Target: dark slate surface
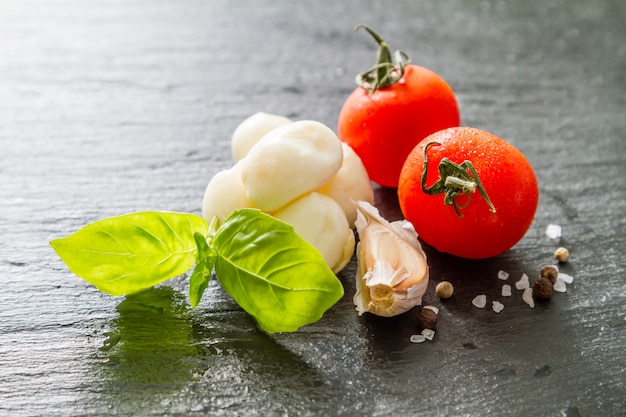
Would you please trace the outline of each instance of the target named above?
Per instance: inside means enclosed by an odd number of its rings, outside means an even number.
[[[284,1],[116,0],[4,0],[0,10],[0,416],[164,415],[197,416],[331,416],[621,416],[626,414],[626,310],[625,306],[626,118],[626,4],[622,1],[338,1],[300,2]],[[127,299],[106,296],[68,272],[47,242],[69,234],[88,222],[132,211],[151,209],[199,213],[203,190],[213,174],[230,165],[229,136],[240,121],[258,110],[322,122],[335,129],[339,108],[354,86],[353,75],[371,64],[376,50],[366,35],[352,30],[356,23],[368,23],[422,65],[439,72],[456,90],[464,124],[488,130],[510,141],[526,155],[536,170],[541,193],[536,220],[524,239],[508,253],[486,261],[463,261],[428,250],[432,281],[425,301],[442,309],[435,341],[417,345],[408,341],[416,326],[412,313],[392,319],[357,317],[352,305],[354,262],[340,275],[347,294],[321,321],[294,334],[265,336],[214,282],[198,308],[191,311],[186,298],[186,277],[174,279],[167,285]],[[524,273],[534,276],[559,244],[567,246],[573,255],[563,270],[576,277],[568,292],[530,310],[516,290],[501,314],[473,308],[470,300],[480,292],[499,300],[498,269],[511,272],[511,283]],[[399,217],[394,190],[377,190],[377,203],[387,217]],[[433,296],[434,284],[444,277],[457,286],[457,295],[444,304]],[[560,241],[548,239],[544,232],[551,222],[564,227]]]

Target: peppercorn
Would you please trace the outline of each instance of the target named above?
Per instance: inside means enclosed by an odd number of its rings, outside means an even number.
[[[553,284],[555,284],[558,276],[558,270],[555,266],[551,265],[546,265],[541,268],[540,275],[541,277],[546,278]]]
[[[554,254],[554,258],[555,258],[560,262],[565,262],[568,260],[569,256],[569,250],[564,247],[560,247],[555,250]]]
[[[445,299],[449,298],[453,295],[454,291],[454,288],[452,284],[448,281],[442,281],[436,285],[436,293],[440,298]]]
[[[436,328],[437,320],[437,314],[432,309],[428,308],[424,308],[420,307],[417,316],[419,326],[423,329],[429,329],[433,330]]]
[[[553,284],[550,279],[544,277],[540,277],[534,281],[532,288],[533,290],[533,294],[536,298],[541,299],[548,299],[552,296],[554,291]]]

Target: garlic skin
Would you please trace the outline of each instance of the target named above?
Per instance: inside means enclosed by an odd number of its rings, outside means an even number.
[[[312,192],[301,197],[275,212],[273,216],[291,225],[298,234],[318,250],[331,270],[336,273],[345,267],[353,255],[355,246],[355,238],[353,230],[349,226],[341,207],[331,198],[316,192]]]
[[[224,221],[234,210],[244,208],[255,208],[254,204],[251,200],[247,198],[245,188],[241,180],[240,167],[239,162],[229,169],[218,172],[210,181],[204,193],[202,204],[202,214],[206,221],[210,224],[212,219],[216,216],[220,223]]]
[[[367,202],[359,201],[355,203],[357,211],[356,227],[360,240],[356,248],[357,258],[356,292],[353,300],[359,315],[367,312],[386,317],[401,314],[420,304],[428,285],[429,271],[426,256],[417,238],[417,234],[411,223],[405,220],[389,222],[380,215],[377,209]]]
[[[246,157],[241,160],[241,178],[246,190],[247,195],[262,211],[271,212],[277,210],[296,198],[324,186],[340,169],[343,159],[343,148],[337,136],[330,128],[319,122],[306,120],[291,123],[273,130],[266,134],[250,150]]]
[[[252,147],[266,134],[279,127],[292,123],[290,119],[282,116],[270,114],[262,112],[257,112],[243,121],[238,125],[233,133],[231,140],[231,149],[234,162],[237,162],[244,158],[249,152]]]
[[[374,195],[372,185],[367,172],[360,158],[349,145],[342,143],[343,153],[343,157],[342,166],[332,179],[317,191],[332,198],[342,207],[348,220],[350,227],[354,228],[354,223],[357,216],[357,211],[354,201],[363,201],[374,204]]]

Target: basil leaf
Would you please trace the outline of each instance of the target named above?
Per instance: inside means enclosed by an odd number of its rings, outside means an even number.
[[[341,283],[324,261],[321,255],[315,248],[296,233],[291,226],[256,209],[241,209],[235,211],[226,219],[213,238],[212,247],[216,255],[215,268],[217,278],[224,289],[239,305],[255,319],[259,327],[268,333],[296,331],[301,326],[318,321],[327,309],[334,305],[343,295],[343,288]]]
[[[49,242],[53,248],[73,273],[93,284],[100,290],[115,296],[133,293],[148,288],[168,279],[186,272],[193,264],[198,250],[193,236],[195,232],[206,234],[208,226],[204,218],[191,214],[160,212],[139,212],[101,220],[88,225],[67,237]]]
[[[202,296],[208,285],[211,278],[215,259],[215,257],[208,245],[205,238],[202,234],[195,232],[194,237],[198,250],[196,265],[190,278],[189,287],[189,297],[192,308],[195,308],[199,303]]]

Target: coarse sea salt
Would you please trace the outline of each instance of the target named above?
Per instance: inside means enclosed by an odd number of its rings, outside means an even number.
[[[519,290],[525,290],[529,288],[530,288],[530,286],[529,277],[524,273],[520,279],[520,280],[515,283],[516,288]]]
[[[484,308],[486,305],[486,295],[482,294],[477,296],[472,300],[472,303],[475,307],[480,308]]]
[[[506,284],[502,286],[502,296],[506,297],[510,297],[512,294],[512,289],[510,285]]]
[[[566,287],[566,282],[559,276],[556,281],[553,287],[554,291],[562,293],[566,292],[567,288]]]
[[[532,292],[533,292],[532,288],[526,288],[523,293],[522,297],[523,301],[527,303],[531,308],[535,308],[535,305]]]
[[[573,276],[563,273],[559,272],[557,278],[558,279],[562,279],[566,284],[570,284],[573,282],[574,278]]]
[[[427,340],[433,340],[435,333],[435,331],[431,329],[423,329],[421,333]]]
[[[410,342],[413,343],[422,343],[426,341],[426,337],[424,335],[420,334],[415,334],[410,337]]]
[[[507,280],[509,278],[510,274],[508,272],[501,270],[499,271],[498,272],[498,279],[503,280]]]
[[[429,305],[425,306],[423,306],[423,309],[427,309],[432,311],[437,315],[439,311],[439,309],[437,307]]]
[[[562,235],[562,229],[560,225],[554,224],[549,224],[546,229],[546,236],[551,239],[557,239],[561,237]]]
[[[493,301],[492,304],[492,310],[497,313],[499,313],[504,309],[504,305],[501,302],[497,301]]]

